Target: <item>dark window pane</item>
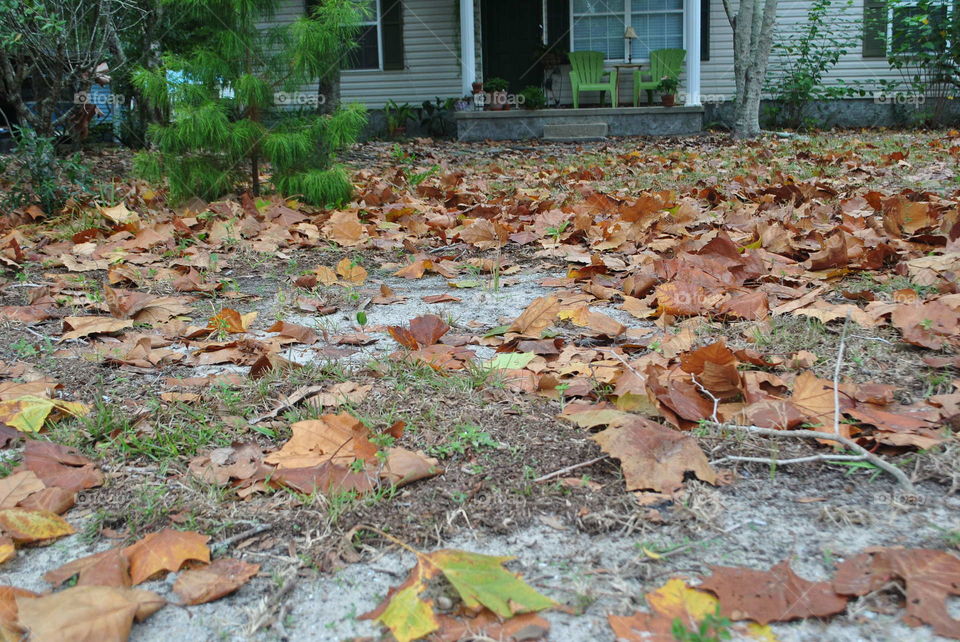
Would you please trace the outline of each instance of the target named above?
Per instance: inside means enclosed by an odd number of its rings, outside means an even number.
[[[379,69],[379,57],[378,34],[377,26],[364,27],[360,35],[357,40],[357,46],[350,54],[346,67],[348,69]]]

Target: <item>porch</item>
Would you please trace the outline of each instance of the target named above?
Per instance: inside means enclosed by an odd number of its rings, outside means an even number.
[[[703,130],[703,108],[699,105],[668,107],[642,107],[518,110],[500,111],[464,111],[454,113],[458,140],[465,141],[498,140],[521,140],[535,138],[562,141],[587,141],[612,136],[672,136],[696,134]]]

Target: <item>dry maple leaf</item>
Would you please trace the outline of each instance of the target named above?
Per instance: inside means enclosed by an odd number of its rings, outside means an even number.
[[[11,586],[0,586],[0,640],[19,640],[26,631],[17,623],[19,619],[16,598],[20,597],[27,598],[40,597],[39,593]]]
[[[699,349],[680,355],[680,366],[683,371],[695,376],[697,382],[719,399],[726,399],[738,396],[743,392],[743,387],[737,367],[738,361],[733,352],[727,347],[723,341],[719,341]]]
[[[87,316],[89,317],[64,317],[63,322],[64,332],[60,340],[64,341],[84,337],[93,334],[114,333],[132,327],[135,322],[131,319],[118,319],[110,317]]]
[[[101,586],[83,586],[69,588],[54,594],[37,597],[17,596],[16,602],[19,613],[19,623],[30,633],[30,639],[39,642],[81,641],[96,642],[125,642],[129,637],[134,620],[142,621],[164,606],[167,602],[158,595],[147,590]]]
[[[960,621],[952,617],[946,602],[952,597],[960,596],[960,559],[944,551],[924,549],[872,548],[841,563],[833,582],[833,589],[842,594],[861,596],[883,588],[894,578],[904,581],[906,592],[904,621],[911,626],[930,625],[936,634],[960,640]]]
[[[279,451],[269,454],[265,459],[265,463],[274,464],[281,468],[308,468],[328,461],[345,466],[358,459],[372,460],[378,448],[369,441],[370,432],[365,425],[347,412],[336,415],[326,414],[315,420],[300,421],[291,425],[292,436]]]
[[[123,547],[118,547],[76,559],[44,574],[44,580],[54,586],[59,586],[72,578],[77,577],[76,585],[130,587],[132,582],[129,572],[129,559]]]
[[[823,617],[842,612],[846,608],[847,598],[836,593],[829,582],[810,582],[794,574],[786,560],[765,571],[733,567],[710,566],[712,575],[704,580],[697,588],[715,593],[719,600],[721,615],[736,620],[749,619],[764,624],[771,622],[782,622],[814,616]]]
[[[250,564],[237,559],[227,558],[217,560],[208,566],[196,569],[187,570],[181,573],[174,585],[173,590],[181,599],[183,604],[188,605],[202,604],[216,600],[235,591],[257,574],[260,568],[259,564]]]
[[[620,461],[626,484],[627,490],[654,490],[660,492],[671,492],[681,487],[686,473],[693,472],[699,479],[713,484],[717,482],[716,474],[710,466],[705,455],[692,437],[643,418],[638,417],[625,425],[610,427],[592,437],[606,453]]]
[[[30,544],[59,538],[77,532],[70,524],[54,513],[48,511],[27,509],[19,507],[0,509],[0,530],[19,544]]]
[[[555,297],[550,296],[536,298],[513,322],[508,328],[507,332],[516,332],[523,336],[539,339],[544,331],[555,321],[560,310],[560,301]]]
[[[411,320],[409,324],[410,333],[420,346],[423,347],[436,344],[444,334],[450,330],[450,326],[439,317],[435,315],[424,315]]]
[[[0,509],[12,508],[31,495],[46,488],[45,484],[39,479],[33,471],[28,470],[16,472],[0,480]]]
[[[132,584],[137,585],[159,573],[168,571],[175,572],[188,560],[210,562],[210,551],[206,544],[211,537],[198,533],[165,529],[148,535],[125,549],[125,553],[129,561],[129,567]]]
[[[23,466],[32,471],[49,487],[57,487],[75,492],[103,485],[104,476],[93,461],[82,455],[75,449],[55,443],[35,440],[30,440],[25,443]]]

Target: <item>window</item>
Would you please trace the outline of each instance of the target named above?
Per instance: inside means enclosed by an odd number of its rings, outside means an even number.
[[[378,0],[369,0],[365,3],[367,6],[366,19],[362,24],[357,39],[357,45],[351,53],[344,68],[355,70],[377,70],[381,69],[380,50],[380,33],[379,24],[380,16]]]
[[[402,0],[366,0],[367,11],[357,36],[357,45],[350,54],[344,65],[345,70],[402,70],[404,66]],[[306,8],[308,15],[320,0],[306,0]]]
[[[900,0],[891,3],[887,0],[865,0],[864,9],[863,56],[867,58],[884,57],[891,55],[907,55],[925,50],[944,51],[949,43],[948,32],[950,28],[951,12],[955,8],[949,0]]]
[[[631,56],[633,60],[647,60],[651,50],[684,47],[683,10],[683,0],[573,0],[571,4],[571,21],[573,25],[571,37],[571,50],[576,51],[590,50],[603,52],[607,60],[624,60],[628,59],[627,41],[623,38],[627,25],[632,26],[638,37],[630,42],[632,47]]]

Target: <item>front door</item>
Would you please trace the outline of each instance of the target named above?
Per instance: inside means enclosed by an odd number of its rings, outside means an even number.
[[[543,26],[542,2],[538,0],[482,0],[481,28],[482,32],[483,75],[486,79],[497,77],[507,80],[510,84],[509,92],[516,93],[531,85],[542,86],[543,71],[538,59],[542,50]]]

